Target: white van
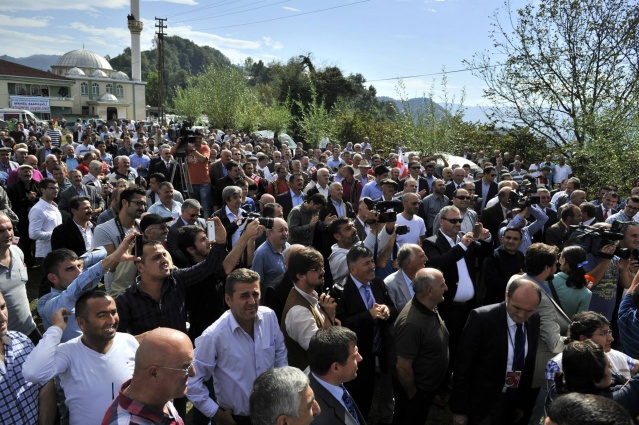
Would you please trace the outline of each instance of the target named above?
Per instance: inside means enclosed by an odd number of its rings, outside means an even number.
[[[42,120],[34,115],[33,113],[27,110],[14,109],[6,108],[0,108],[0,120],[7,122],[15,118],[18,122],[23,123],[26,121],[34,121],[42,123]]]

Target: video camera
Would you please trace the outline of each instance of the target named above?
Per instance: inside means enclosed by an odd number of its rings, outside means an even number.
[[[511,191],[509,197],[509,208],[512,209],[515,207],[522,209],[528,208],[534,205],[539,204],[540,198],[537,192],[537,188],[535,183],[527,179],[523,179],[517,191]]]
[[[364,199],[364,202],[370,211],[375,211],[379,212],[378,221],[380,223],[384,223],[395,222],[397,218],[397,213],[403,212],[403,205],[401,201],[375,201],[368,199]],[[371,224],[375,223],[375,221],[367,220],[366,223]]]
[[[274,219],[269,217],[263,217],[258,213],[253,212],[247,215],[246,224],[247,225],[253,221],[258,220],[260,225],[264,226],[267,229],[272,229],[274,225]]]
[[[637,253],[628,248],[617,247],[612,255],[601,252],[601,248],[605,246],[624,239],[623,231],[625,226],[631,223],[628,222],[614,221],[611,228],[609,230],[603,227],[599,227],[580,225],[576,225],[570,226],[570,234],[564,246],[570,246],[574,245],[582,247],[586,252],[598,257],[610,259],[614,255],[624,259],[628,259],[634,254],[636,259]]]
[[[180,156],[184,157],[186,153],[186,146],[190,143],[194,143],[197,137],[204,137],[199,130],[190,130],[191,123],[187,121],[183,121],[179,129],[179,134],[176,143],[178,146],[176,153],[176,156]]]

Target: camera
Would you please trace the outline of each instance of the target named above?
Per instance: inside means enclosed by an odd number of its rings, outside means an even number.
[[[342,282],[335,282],[332,286],[328,286],[324,289],[324,293],[325,293],[336,301],[340,299],[343,292],[344,288],[343,284],[344,280],[340,281]]]
[[[263,217],[258,213],[248,213],[246,221],[246,225],[257,219],[258,220],[260,225],[264,226],[267,229],[272,229],[274,225],[274,219],[269,217]]]
[[[376,211],[379,213],[378,220],[379,223],[384,223],[395,222],[397,218],[397,213],[403,212],[403,205],[401,201],[374,201],[369,199],[365,199],[364,202],[370,211]],[[372,224],[376,222],[374,221],[370,223],[368,219],[367,224]]]
[[[409,226],[405,225],[401,225],[396,227],[395,232],[398,235],[404,235],[409,233],[410,231],[410,230]]]
[[[605,258],[612,258],[613,255],[623,259],[629,259],[633,254],[633,250],[626,248],[616,247],[615,251],[612,255],[600,252],[602,247],[624,239],[623,231],[625,226],[631,223],[628,222],[614,221],[610,230],[602,227],[597,227],[581,225],[575,226],[570,226],[570,233],[565,246],[577,245],[581,247],[591,254],[598,257]],[[634,253],[636,259],[638,253]]]
[[[511,191],[509,197],[509,206],[511,209],[515,207],[522,209],[528,208],[534,205],[539,204],[540,198],[537,193],[537,189],[536,184],[527,179],[523,179],[522,182],[517,191]]]
[[[184,120],[181,126],[180,125],[179,134],[176,143],[178,146],[176,153],[176,158],[177,156],[184,157],[186,154],[186,148],[189,143],[194,143],[197,137],[202,137],[202,134],[197,130],[195,131],[190,129],[191,123]]]

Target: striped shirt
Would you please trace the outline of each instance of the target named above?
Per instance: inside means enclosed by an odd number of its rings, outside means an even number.
[[[125,394],[124,389],[130,387],[131,379],[123,384],[120,389],[118,397],[115,398],[109,407],[102,422],[102,425],[151,425],[155,424],[168,425],[184,425],[183,421],[174,407],[171,401],[166,402],[166,406],[170,413],[170,415],[132,399]]]

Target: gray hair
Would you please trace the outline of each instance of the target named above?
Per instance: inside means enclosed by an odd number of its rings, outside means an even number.
[[[171,182],[166,181],[164,182],[160,182],[162,183],[158,184],[158,191],[168,186],[169,187],[172,189],[174,189],[174,188]]]
[[[272,425],[276,423],[279,416],[284,415],[291,417],[299,417],[299,411],[301,398],[301,394],[309,385],[309,379],[300,369],[290,366],[278,367],[263,373],[254,382],[249,401],[250,405],[250,414],[252,425]]]
[[[419,248],[419,245],[413,244],[408,243],[403,245],[402,245],[397,254],[397,261],[400,269],[402,269],[406,261],[411,259],[415,257],[414,248]]]
[[[181,207],[181,211],[186,211],[190,209],[195,209],[199,210],[201,209],[201,205],[197,200],[192,198],[189,198],[184,200]]]
[[[102,171],[102,163],[101,161],[93,160],[89,165],[89,167],[90,171],[94,171],[97,170]]]
[[[238,186],[228,186],[223,189],[222,196],[224,202],[227,202],[232,199],[232,197],[237,195],[241,195],[242,191]]]
[[[440,218],[446,218],[449,212],[456,212],[459,214],[461,214],[458,208],[454,206],[451,205],[443,207],[440,211]]]
[[[421,269],[427,271],[420,273],[418,272],[412,282],[413,287],[415,294],[421,294],[431,287],[435,286],[436,282],[436,278],[435,273],[436,269],[428,268],[426,269]]]

